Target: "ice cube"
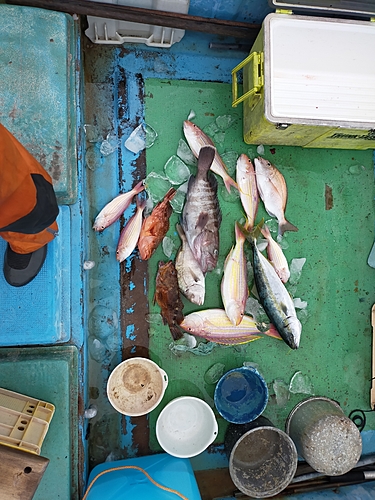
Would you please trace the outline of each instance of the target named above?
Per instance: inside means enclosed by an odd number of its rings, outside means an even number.
[[[290,397],[289,387],[285,381],[281,379],[275,379],[273,383],[273,388],[276,398],[276,403],[278,406],[285,407]]]
[[[88,326],[90,333],[98,339],[102,340],[114,334],[117,330],[119,325],[117,313],[113,310],[105,306],[101,305],[96,305],[92,311],[89,316],[88,322]]]
[[[84,130],[86,138],[87,141],[93,143],[99,142],[103,140],[103,137],[101,133],[98,129],[97,126],[89,124],[84,124]]]
[[[306,261],[306,258],[294,258],[296,259],[292,259],[290,266],[290,273],[289,284],[294,285],[298,283],[300,279],[302,271],[302,269]]]
[[[108,156],[118,149],[118,141],[116,136],[114,136],[108,135],[106,139],[101,143],[100,147],[100,151],[103,156]]]
[[[84,417],[85,419],[89,419],[93,418],[97,415],[97,411],[98,411],[96,406],[95,405],[91,405],[86,409],[85,409],[84,413]]]
[[[177,156],[187,165],[192,166],[196,166],[197,164],[197,159],[196,159],[187,143],[182,139],[180,139],[178,145],[177,152]]]
[[[141,123],[138,127],[135,128],[125,142],[125,147],[129,150],[136,154],[146,148],[150,148],[154,143],[157,137],[157,132],[149,125],[145,123]]]
[[[375,243],[374,243],[370,252],[367,262],[370,267],[375,268]]]
[[[222,363],[216,363],[210,367],[206,372],[204,376],[204,379],[207,384],[216,384],[222,376],[224,373],[225,369],[225,365]]]
[[[88,342],[88,347],[91,358],[100,363],[104,360],[106,354],[106,350],[105,347],[102,342],[98,339],[91,337],[89,337]]]
[[[185,163],[176,155],[172,155],[167,161],[164,167],[164,172],[171,184],[176,185],[180,185],[186,182],[188,178],[189,178],[191,174],[189,169]]]
[[[238,156],[238,153],[235,151],[229,151],[224,153],[223,154],[222,152],[221,157],[227,168],[228,172],[231,177],[235,178],[236,172],[236,168]]]
[[[197,343],[197,341],[196,337],[185,332],[183,333],[183,337],[188,347],[192,348],[196,347]]]
[[[162,243],[163,252],[167,258],[171,258],[172,255],[175,250],[176,247],[174,241],[169,237],[167,236],[163,238]]]
[[[189,114],[188,115],[187,120],[189,120],[189,121],[195,118],[196,114],[195,114],[194,110],[190,110]]]
[[[307,302],[305,301],[303,301],[299,298],[293,298],[293,301],[295,308],[300,309],[305,309],[307,306]]]
[[[308,375],[304,375],[301,371],[297,371],[293,376],[290,382],[289,387],[290,392],[294,394],[301,394],[299,393],[305,394],[314,395],[314,390],[313,385]]]
[[[184,191],[179,188],[176,193],[172,200],[170,201],[170,205],[171,205],[175,213],[180,213],[182,212],[185,200],[186,194]]]
[[[145,180],[145,188],[149,197],[152,199],[153,203],[156,203],[163,199],[166,193],[171,186],[169,180],[165,177],[158,174],[154,172],[150,172],[147,176]]]
[[[95,265],[95,262],[90,260],[88,260],[83,263],[83,268],[84,270],[88,270],[92,269]]]
[[[257,148],[257,152],[259,155],[263,155],[264,153],[264,147],[263,145],[259,145]]]
[[[217,117],[215,121],[217,126],[219,130],[224,131],[224,132],[234,124],[237,119],[238,118],[232,115],[222,115]]]

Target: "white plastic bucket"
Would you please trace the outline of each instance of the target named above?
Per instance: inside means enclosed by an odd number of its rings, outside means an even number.
[[[139,416],[147,414],[155,408],[159,404],[162,399],[168,384],[168,375],[157,364],[147,358],[135,357],[126,360],[119,364],[112,372],[108,380],[107,387],[107,394],[110,402],[117,411],[125,415],[132,416]]]
[[[168,453],[173,456],[180,458],[189,458],[197,455],[204,451],[216,438],[218,430],[218,426],[213,412],[209,405],[204,401],[198,398],[187,396],[183,396],[173,400],[163,409],[158,418],[156,424],[156,436],[161,447]]]

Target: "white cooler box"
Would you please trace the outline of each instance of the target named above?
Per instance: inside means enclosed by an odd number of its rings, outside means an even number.
[[[290,11],[279,11],[266,17],[249,56],[233,70],[233,106],[243,101],[244,111],[244,139],[247,144],[287,145],[322,148],[360,149],[375,148],[375,23],[371,18],[371,9],[375,12],[375,0],[355,2],[357,11],[351,14],[361,20],[348,19],[348,11],[355,3],[330,0],[330,15],[344,10],[343,3],[347,5],[344,18],[297,15]],[[243,95],[238,98],[237,81],[237,71],[243,70]],[[275,0],[273,5],[281,3]],[[284,1],[281,7],[287,7]],[[298,2],[299,9],[303,6]]]

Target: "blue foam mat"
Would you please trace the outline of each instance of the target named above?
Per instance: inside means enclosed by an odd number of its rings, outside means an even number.
[[[175,490],[184,495],[190,500],[200,500],[201,498],[192,467],[188,459],[175,458],[167,454],[161,454],[103,463],[95,467],[90,474],[89,483],[102,472],[109,469],[124,466],[136,466],[145,470],[153,480],[165,487]],[[126,469],[109,472],[98,478],[92,486],[86,500],[119,500],[131,498],[135,500],[151,499],[156,500],[171,500],[177,498],[175,494],[159,488],[148,479],[143,472],[135,469]]]
[[[53,241],[48,244],[46,261],[36,278],[26,286],[18,288],[10,286],[6,281],[1,268],[0,275],[0,315],[1,319],[0,340],[0,346],[10,346],[61,343],[70,340],[71,321],[70,312],[70,290],[71,276],[70,263],[71,255],[70,232],[70,208],[62,205],[57,221],[59,228],[59,233]],[[0,253],[1,265],[7,242],[0,238]]]

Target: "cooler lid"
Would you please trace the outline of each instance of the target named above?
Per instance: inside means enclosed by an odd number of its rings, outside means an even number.
[[[331,15],[338,14],[343,14],[357,16],[375,16],[375,5],[374,0],[291,0],[287,1],[281,0],[269,0],[270,4],[277,9],[290,9],[294,11],[303,12],[301,11],[307,12],[308,11],[315,14],[322,13],[326,13]]]

